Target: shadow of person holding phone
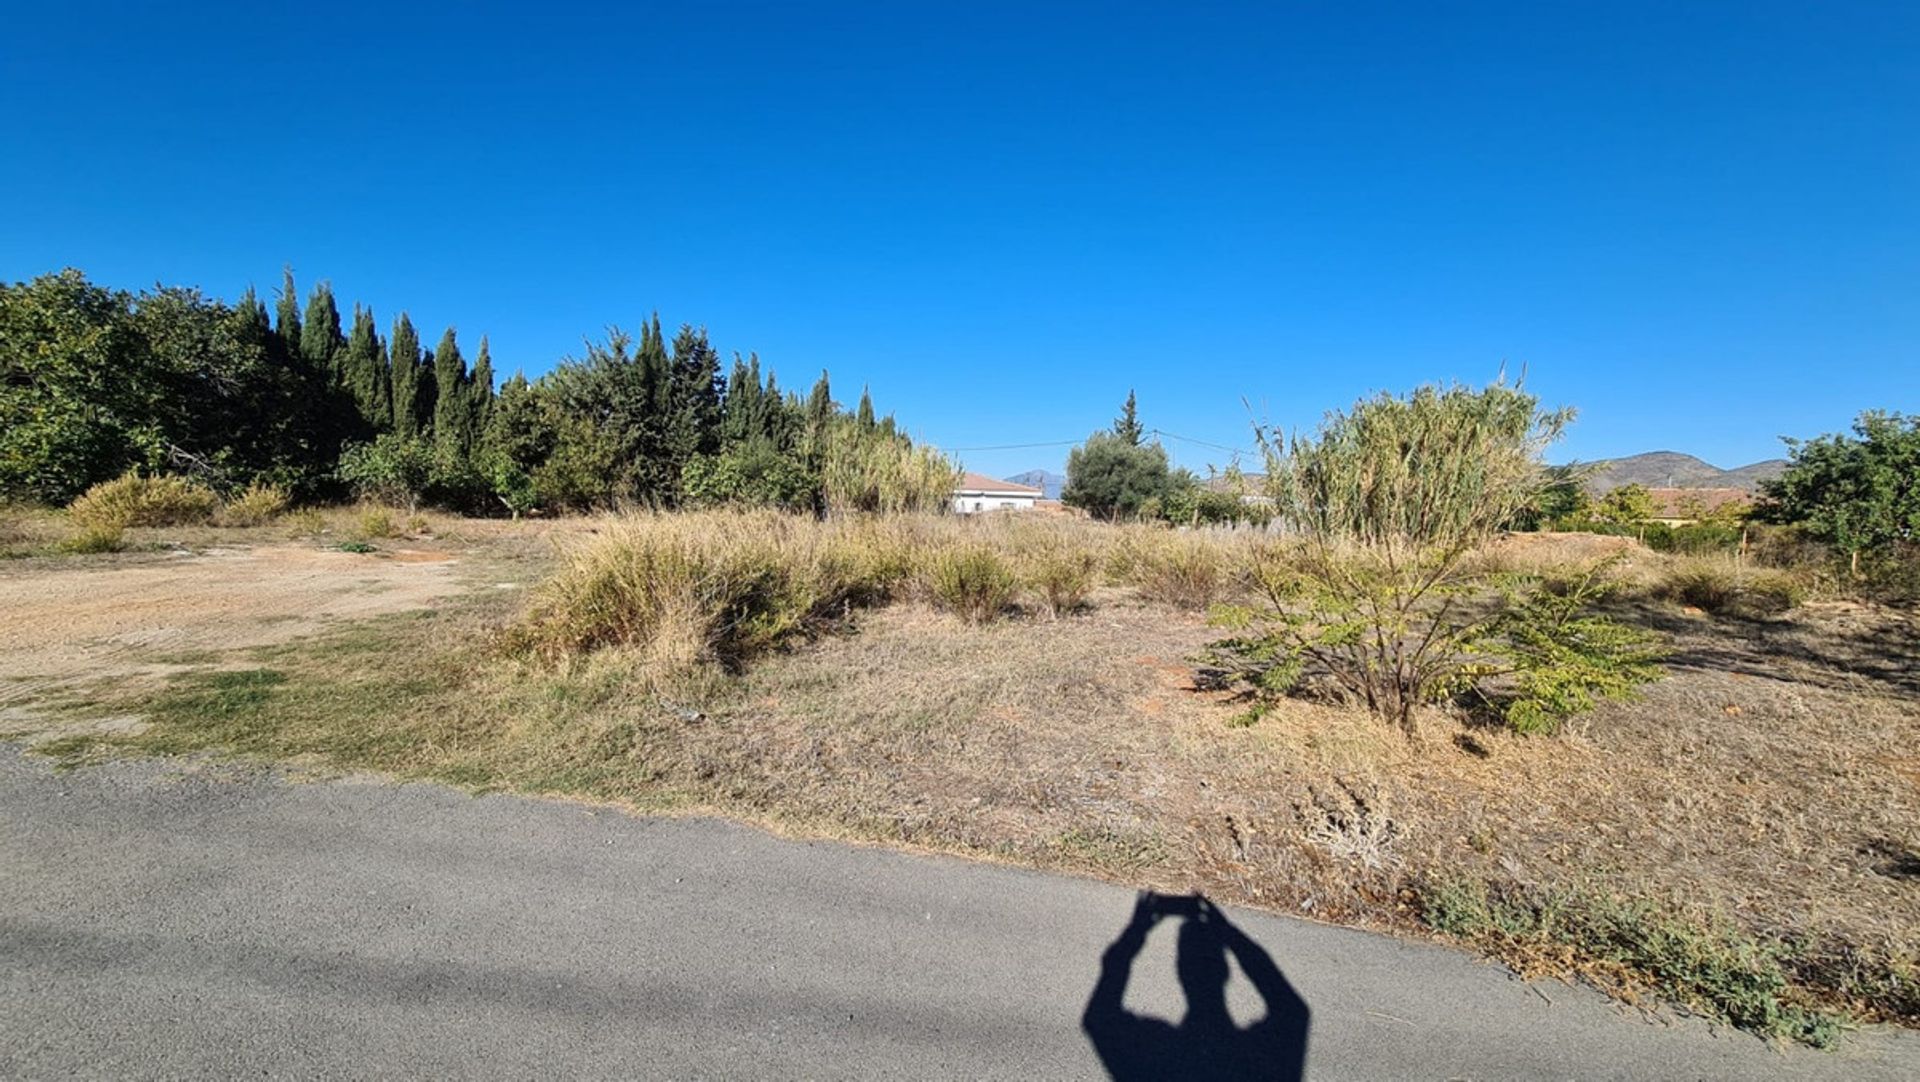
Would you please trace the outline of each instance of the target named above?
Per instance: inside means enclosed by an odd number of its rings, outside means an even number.
[[[1101,973],[1083,1014],[1082,1027],[1113,1079],[1301,1079],[1304,1075],[1310,1011],[1269,956],[1202,895],[1170,896],[1142,891],[1129,924],[1103,954]],[[1178,934],[1176,970],[1188,1006],[1180,1023],[1133,1014],[1122,1006],[1133,965],[1154,926],[1167,917],[1183,918]],[[1227,1010],[1226,993],[1231,955],[1264,1001],[1266,1016],[1246,1027],[1238,1027]]]

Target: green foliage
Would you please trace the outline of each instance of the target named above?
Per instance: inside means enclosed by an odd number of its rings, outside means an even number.
[[[1489,889],[1483,884],[1447,880],[1422,891],[1422,915],[1427,924],[1442,933],[1476,943],[1526,969],[1546,958],[1601,979],[1645,986],[1706,1015],[1766,1037],[1784,1038],[1819,1047],[1831,1047],[1839,1035],[1843,1018],[1809,1006],[1810,995],[1794,983],[1787,944],[1754,937],[1721,918],[1690,917],[1648,900],[1578,890],[1555,893]]]
[[[1659,509],[1649,490],[1643,485],[1632,483],[1612,489],[1595,502],[1587,513],[1594,521],[1617,525],[1632,525],[1648,522],[1656,517]]]
[[[1603,594],[1598,569],[1568,584],[1500,575],[1468,562],[1467,555],[1517,516],[1536,506],[1549,478],[1538,457],[1570,420],[1567,412],[1544,413],[1520,387],[1497,383],[1482,390],[1425,388],[1403,398],[1382,395],[1328,418],[1316,437],[1296,436],[1281,450],[1269,439],[1269,476],[1280,514],[1298,533],[1297,544],[1256,548],[1253,572],[1257,601],[1216,611],[1215,621],[1237,633],[1209,648],[1224,682],[1242,684],[1256,697],[1255,715],[1279,696],[1312,689],[1350,697],[1412,734],[1418,707],[1458,699],[1496,707],[1509,725],[1525,731],[1545,730],[1600,698],[1620,696],[1657,673],[1653,640],[1590,611]]]
[[[1066,482],[1062,492],[1062,501],[1107,522],[1136,517],[1160,507],[1169,489],[1169,469],[1165,450],[1158,445],[1136,444],[1123,435],[1096,433],[1069,453]]]
[[[1520,577],[1507,586],[1504,606],[1483,623],[1481,637],[1465,642],[1470,651],[1484,658],[1504,658],[1511,685],[1489,693],[1483,681],[1499,674],[1496,663],[1465,674],[1476,681],[1472,690],[1518,733],[1552,733],[1567,719],[1592,709],[1600,701],[1630,698],[1639,686],[1660,678],[1659,662],[1667,653],[1649,633],[1591,613],[1591,608],[1613,590],[1603,579],[1604,563],[1562,582]]]
[[[967,545],[941,551],[933,557],[928,572],[928,591],[938,607],[974,624],[987,623],[999,617],[1011,604],[1018,585],[1018,577],[998,551],[983,545]]]
[[[115,532],[130,527],[156,527],[203,524],[211,520],[218,506],[218,498],[212,490],[193,480],[176,476],[145,476],[131,471],[117,479],[92,486],[68,508],[69,519],[84,528]]]
[[[1767,502],[1761,513],[1772,522],[1799,523],[1809,536],[1828,543],[1848,554],[1857,573],[1862,554],[1887,551],[1897,544],[1920,541],[1920,418],[1871,410],[1858,416],[1851,435],[1827,435],[1808,441],[1788,440],[1790,463],[1782,477],[1762,486]]]
[[[313,288],[303,314],[290,268],[284,274],[274,322],[251,289],[232,308],[190,290],[163,288],[136,295],[93,287],[77,270],[0,288],[0,499],[64,504],[92,485],[134,470],[188,473],[222,493],[270,483],[299,498],[334,497],[343,489],[413,507],[425,499],[457,510],[520,513],[692,502],[761,504],[799,510],[936,510],[947,505],[953,464],[904,437],[891,417],[876,421],[869,396],[858,414],[839,410],[824,376],[806,401],[783,393],[756,358],[736,362],[728,380],[704,331],[684,325],[668,349],[657,314],[644,324],[637,341],[616,329],[535,383],[516,377],[496,394],[490,343],[483,338],[470,372],[451,328],[428,359],[404,312],[383,346],[370,310],[355,304],[350,334],[341,334],[339,308],[328,283]]]
[[[423,441],[390,433],[381,435],[371,442],[351,445],[341,453],[338,476],[361,498],[416,510],[435,476],[435,449]]]
[[[1121,413],[1116,419],[1111,429],[1113,435],[1133,446],[1138,446],[1144,442],[1145,432],[1138,418],[1136,393],[1131,388]]]
[[[1272,508],[1259,499],[1237,469],[1230,469],[1218,478],[1204,483],[1190,471],[1183,468],[1171,472],[1166,492],[1158,506],[1158,516],[1175,525],[1202,526],[1242,523],[1265,525],[1273,516]]]
[[[817,478],[796,458],[778,453],[763,442],[739,445],[719,454],[696,456],[684,468],[680,487],[687,503],[703,507],[731,506],[771,508],[790,511],[812,510],[819,487]]]

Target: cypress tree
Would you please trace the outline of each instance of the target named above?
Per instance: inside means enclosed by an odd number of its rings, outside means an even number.
[[[404,311],[396,318],[388,345],[388,366],[391,374],[392,392],[392,430],[403,437],[412,438],[420,435],[432,416],[431,385],[425,382],[426,373],[423,366],[418,335]]]
[[[339,312],[329,284],[321,281],[311,293],[299,334],[299,348],[302,359],[311,372],[333,372],[338,377],[340,355],[345,343],[341,332]]]
[[[469,447],[471,434],[467,386],[468,378],[464,361],[458,349],[455,329],[449,326],[434,353],[433,378],[436,396],[433,411],[433,430],[436,446],[451,453],[463,455]]]
[[[828,374],[823,368],[821,376],[813,388],[806,403],[806,418],[810,433],[817,438],[824,433],[833,416],[834,408]]]
[[[342,369],[343,382],[352,395],[366,429],[375,432],[390,430],[392,418],[391,390],[387,378],[387,366],[371,310],[356,303],[351,331],[343,354]]]
[[[712,348],[705,330],[683,324],[673,344],[671,406],[675,422],[676,442],[682,461],[694,454],[714,452],[719,445],[723,380],[720,371],[718,354]]]
[[[1133,446],[1139,446],[1143,441],[1145,433],[1138,419],[1136,395],[1131,388],[1124,404],[1122,414],[1116,419],[1112,430],[1114,434]]]
[[[483,334],[471,374],[468,390],[468,412],[470,436],[476,439],[484,435],[491,418],[495,397],[494,379],[488,338]]]
[[[301,335],[301,324],[298,298],[291,266],[284,266],[283,271],[283,281],[276,304],[277,322],[275,328],[277,360],[284,364],[294,360],[299,351]]]
[[[864,387],[858,406],[856,418],[859,428],[864,432],[872,432],[876,426],[875,414],[870,395],[870,388]]]
[[[757,381],[749,383],[750,376],[745,360],[736,352],[730,374],[725,382],[719,440],[723,447],[732,448],[746,443],[752,430],[751,422],[758,390]]]

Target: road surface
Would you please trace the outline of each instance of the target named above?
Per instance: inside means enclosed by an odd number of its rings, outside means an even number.
[[[1450,1078],[1910,1078],[1920,1075],[1917,1035],[1876,1029],[1853,1036],[1838,1054],[1782,1049],[1693,1020],[1648,1021],[1589,992],[1554,983],[1529,987],[1496,967],[1447,949],[1238,910],[1219,915],[1190,900],[1140,906],[1134,892],[1096,882],[869,848],[786,840],[724,821],[647,819],[587,806],[371,781],[292,782],[259,767],[147,760],[61,774],[14,746],[0,745],[0,1077],[402,1076],[1084,1078],[1253,1073],[1319,1079]]]

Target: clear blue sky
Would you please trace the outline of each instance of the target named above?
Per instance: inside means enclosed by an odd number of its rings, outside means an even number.
[[[537,374],[607,323],[704,322],[722,351],[756,350],[793,386],[829,367],[846,401],[864,384],[916,434],[948,448],[1070,440],[1106,424],[1131,386],[1150,427],[1244,447],[1250,414],[1295,425],[1367,392],[1528,367],[1532,388],[1583,413],[1559,458],[1678,448],[1727,466],[1778,454],[1777,436],[1836,430],[1866,406],[1920,411],[1920,6],[1909,3],[1424,3],[1390,4],[690,4],[609,14],[542,5],[310,5],[14,4],[0,39],[0,276],[14,280],[73,264],[108,285],[196,284],[221,297],[275,285],[283,262],[390,316],[491,336],[497,367]],[[1000,475],[1064,460],[1058,447],[965,453],[969,466]],[[1197,467],[1224,454],[1175,444],[1176,460]]]

